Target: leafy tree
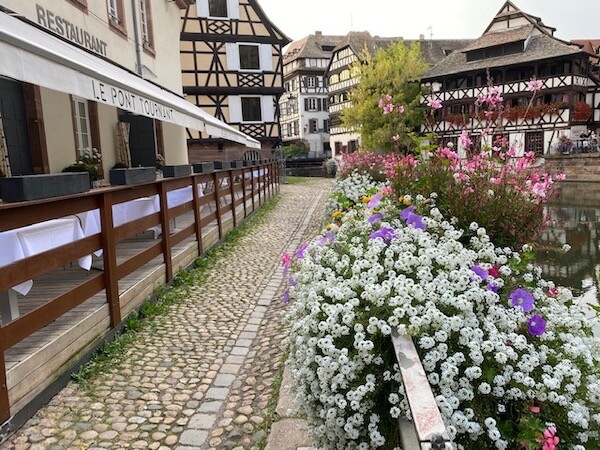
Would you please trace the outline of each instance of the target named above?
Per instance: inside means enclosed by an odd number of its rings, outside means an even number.
[[[287,159],[292,159],[306,157],[308,154],[308,147],[305,141],[299,140],[301,141],[296,141],[288,144],[282,145],[281,149],[286,160]]]
[[[380,150],[389,151],[397,149],[408,150],[414,149],[418,145],[415,135],[411,132],[424,122],[424,114],[420,106],[422,91],[419,81],[420,77],[428,67],[416,42],[408,47],[402,40],[378,51],[373,56],[364,50],[364,63],[356,63],[354,69],[358,71],[361,81],[351,93],[351,106],[343,111],[342,118],[343,125],[361,132],[362,146],[369,150]],[[384,114],[378,102],[387,95],[391,95],[391,104],[404,107],[404,113],[399,113],[397,107],[390,114]]]

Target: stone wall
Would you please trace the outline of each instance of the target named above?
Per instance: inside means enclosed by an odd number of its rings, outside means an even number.
[[[553,175],[560,173],[566,174],[566,181],[579,181],[600,182],[600,153],[592,153],[590,154],[564,155],[550,155],[545,157],[544,171],[548,172]]]

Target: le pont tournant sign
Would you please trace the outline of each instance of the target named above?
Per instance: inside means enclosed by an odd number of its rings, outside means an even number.
[[[95,36],[64,18],[36,3],[37,20],[38,24],[56,34],[93,52],[102,56],[107,56],[107,43],[99,38]]]

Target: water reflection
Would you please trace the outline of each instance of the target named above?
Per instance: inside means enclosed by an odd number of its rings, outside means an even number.
[[[574,294],[580,296],[581,303],[588,303],[599,304],[600,280],[600,183],[562,183],[559,198],[551,202],[548,207],[548,212],[551,217],[551,222],[548,228],[542,235],[543,249],[537,252],[538,263],[542,267],[545,278],[553,280],[556,284],[569,287],[573,290]],[[572,247],[568,253],[562,253],[560,249],[566,242]]]

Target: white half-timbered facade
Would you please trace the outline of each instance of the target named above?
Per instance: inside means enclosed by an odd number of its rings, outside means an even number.
[[[425,126],[425,132],[434,132],[443,144],[451,142],[464,152],[458,139],[463,129],[470,131],[476,144],[481,142],[481,134],[489,125],[482,113],[477,111],[475,103],[479,95],[487,91],[489,82],[499,87],[504,99],[504,112],[487,138],[488,145],[496,134],[506,137],[522,151],[533,151],[540,155],[553,153],[564,150],[559,145],[559,138],[563,136],[571,139],[575,146],[580,137],[598,129],[600,116],[599,80],[592,55],[580,45],[567,42],[554,37],[555,29],[544,24],[541,19],[521,11],[511,1],[507,0],[481,37],[460,51],[453,53],[427,72],[422,80],[431,92],[425,99],[438,98],[444,106],[436,112],[436,119]],[[528,89],[529,81],[534,78],[541,81],[541,88],[534,93]]]
[[[329,136],[328,90],[326,72],[333,51],[343,38],[343,36],[324,36],[321,32],[317,32],[291,44],[283,58],[283,64],[285,93],[280,100],[282,139],[284,143],[302,142],[307,148],[311,157],[322,157],[331,156]]]
[[[261,142],[260,156],[271,157],[281,142],[281,135],[279,119],[279,98],[283,93],[282,49],[290,40],[268,18],[256,0],[197,0],[195,4],[188,7],[182,16],[181,41],[180,50],[184,91],[189,101],[204,109],[226,123]],[[247,150],[242,146],[233,144],[207,130],[201,133],[190,129],[187,136],[190,162],[220,159],[230,160],[243,158]],[[251,159],[257,159],[254,153]]]

